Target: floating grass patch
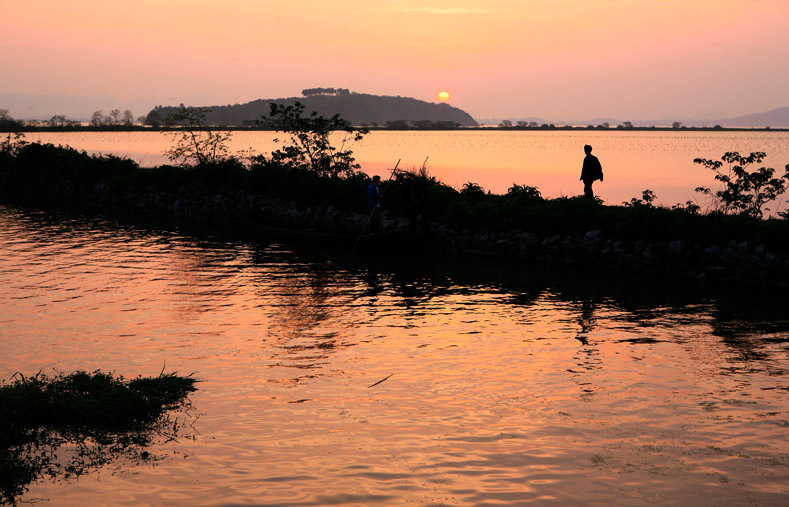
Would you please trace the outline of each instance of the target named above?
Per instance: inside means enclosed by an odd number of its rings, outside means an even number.
[[[0,384],[0,499],[0,503],[15,503],[15,499],[26,491],[29,484],[38,478],[47,475],[55,478],[79,475],[122,456],[146,460],[152,456],[144,449],[158,440],[174,440],[185,422],[172,419],[168,412],[188,409],[188,394],[195,390],[196,378],[163,372],[158,377],[140,377],[130,380],[97,370],[93,372],[78,371],[74,373],[50,376],[40,373],[29,378],[17,373],[10,382]]]

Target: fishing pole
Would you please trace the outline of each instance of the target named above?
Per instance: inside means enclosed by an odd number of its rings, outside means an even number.
[[[378,209],[377,204],[371,211],[365,222],[361,231],[357,238],[351,253],[355,253],[361,238],[368,226],[374,214]],[[382,188],[384,184],[389,183],[397,170],[397,169],[401,160],[399,158],[389,177],[381,186]]]

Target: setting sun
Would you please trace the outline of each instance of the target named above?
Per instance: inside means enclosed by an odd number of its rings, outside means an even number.
[[[438,100],[441,102],[448,102],[450,98],[450,94],[449,93],[445,91],[441,91],[438,95]]]

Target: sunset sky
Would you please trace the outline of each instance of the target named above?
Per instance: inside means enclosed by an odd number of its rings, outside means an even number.
[[[0,0],[0,93],[96,95],[105,93],[121,99],[151,98],[176,104],[192,93],[212,97],[220,104],[300,95],[302,88],[340,87],[363,93],[407,96],[435,102],[440,91],[451,93],[450,103],[478,118],[511,118],[535,116],[554,119],[611,117],[628,120],[680,117],[728,117],[789,106],[789,0],[432,0],[428,1],[310,0]]]

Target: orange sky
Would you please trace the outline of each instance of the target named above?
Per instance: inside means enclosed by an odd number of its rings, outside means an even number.
[[[307,87],[341,87],[364,93],[409,96],[433,102],[441,89],[453,94],[450,103],[481,119],[538,116],[556,120],[610,116],[623,120],[701,116],[725,117],[789,106],[789,28],[789,0],[436,0],[432,1],[282,0],[0,0],[0,93],[66,93],[76,95],[108,94],[123,99],[152,98],[177,104],[190,94],[211,94],[218,104],[245,102],[253,99],[298,96]]]

